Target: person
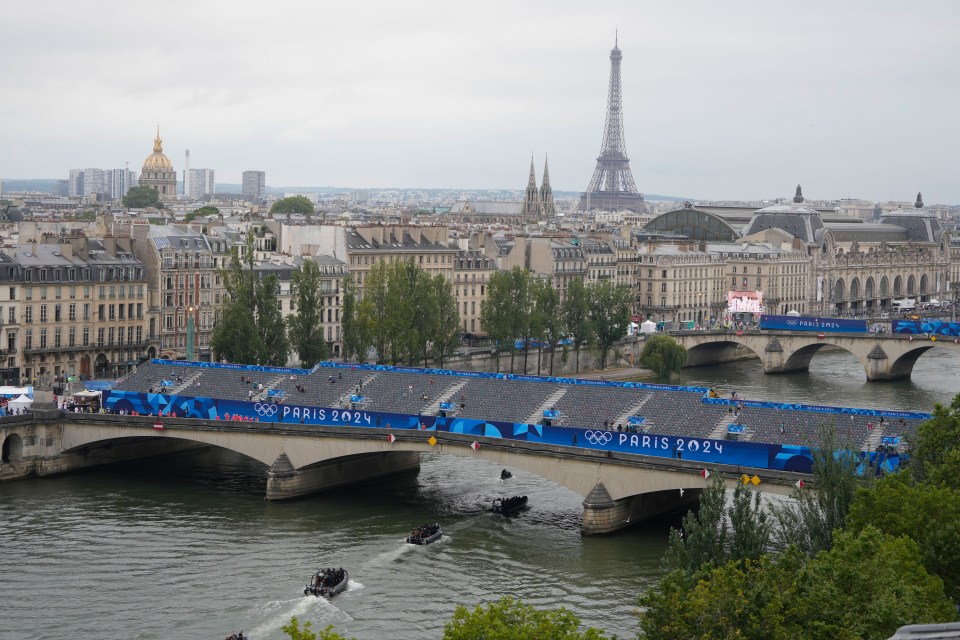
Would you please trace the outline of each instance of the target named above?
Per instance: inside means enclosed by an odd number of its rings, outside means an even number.
[[[780,435],[784,435],[785,433],[785,425],[781,423],[779,430]]]
[[[577,435],[578,434],[574,433],[572,435],[572,446],[576,446],[577,444]]]

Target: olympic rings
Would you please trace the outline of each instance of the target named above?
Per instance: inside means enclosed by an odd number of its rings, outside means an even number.
[[[270,417],[276,414],[278,410],[278,406],[275,404],[260,403],[256,403],[254,409],[257,414],[262,417]]]
[[[612,441],[613,437],[612,433],[605,431],[595,431],[589,430],[585,432],[584,436],[589,443],[595,445],[599,444],[604,445]]]

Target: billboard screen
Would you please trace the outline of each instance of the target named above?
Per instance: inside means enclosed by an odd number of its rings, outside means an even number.
[[[728,291],[728,302],[727,313],[752,313],[757,314],[762,313],[763,309],[762,304],[763,291]]]

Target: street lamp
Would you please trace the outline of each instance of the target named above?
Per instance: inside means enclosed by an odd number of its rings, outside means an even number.
[[[186,357],[187,361],[194,361],[194,314],[195,310],[193,306],[188,307],[187,326],[187,334]]]

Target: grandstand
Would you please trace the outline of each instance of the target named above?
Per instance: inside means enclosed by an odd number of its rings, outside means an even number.
[[[662,435],[720,439],[726,436],[728,423],[745,427],[737,439],[765,443],[816,447],[822,426],[834,426],[838,444],[871,451],[884,435],[911,436],[922,419],[889,417],[881,425],[878,416],[849,413],[827,413],[772,406],[747,406],[736,409],[734,403],[704,402],[704,390],[690,387],[665,388],[626,383],[581,384],[555,379],[515,379],[506,375],[460,373],[452,371],[396,370],[387,366],[325,365],[310,370],[214,366],[198,367],[185,363],[149,361],[115,385],[117,390],[158,393],[166,381],[166,393],[240,401],[279,402],[298,406],[347,408],[351,394],[363,395],[367,410],[410,415],[436,415],[441,401],[456,405],[455,417],[515,423],[539,423],[545,409],[556,409],[562,417],[561,426],[610,430],[625,429],[630,416],[643,416],[643,432]]]

